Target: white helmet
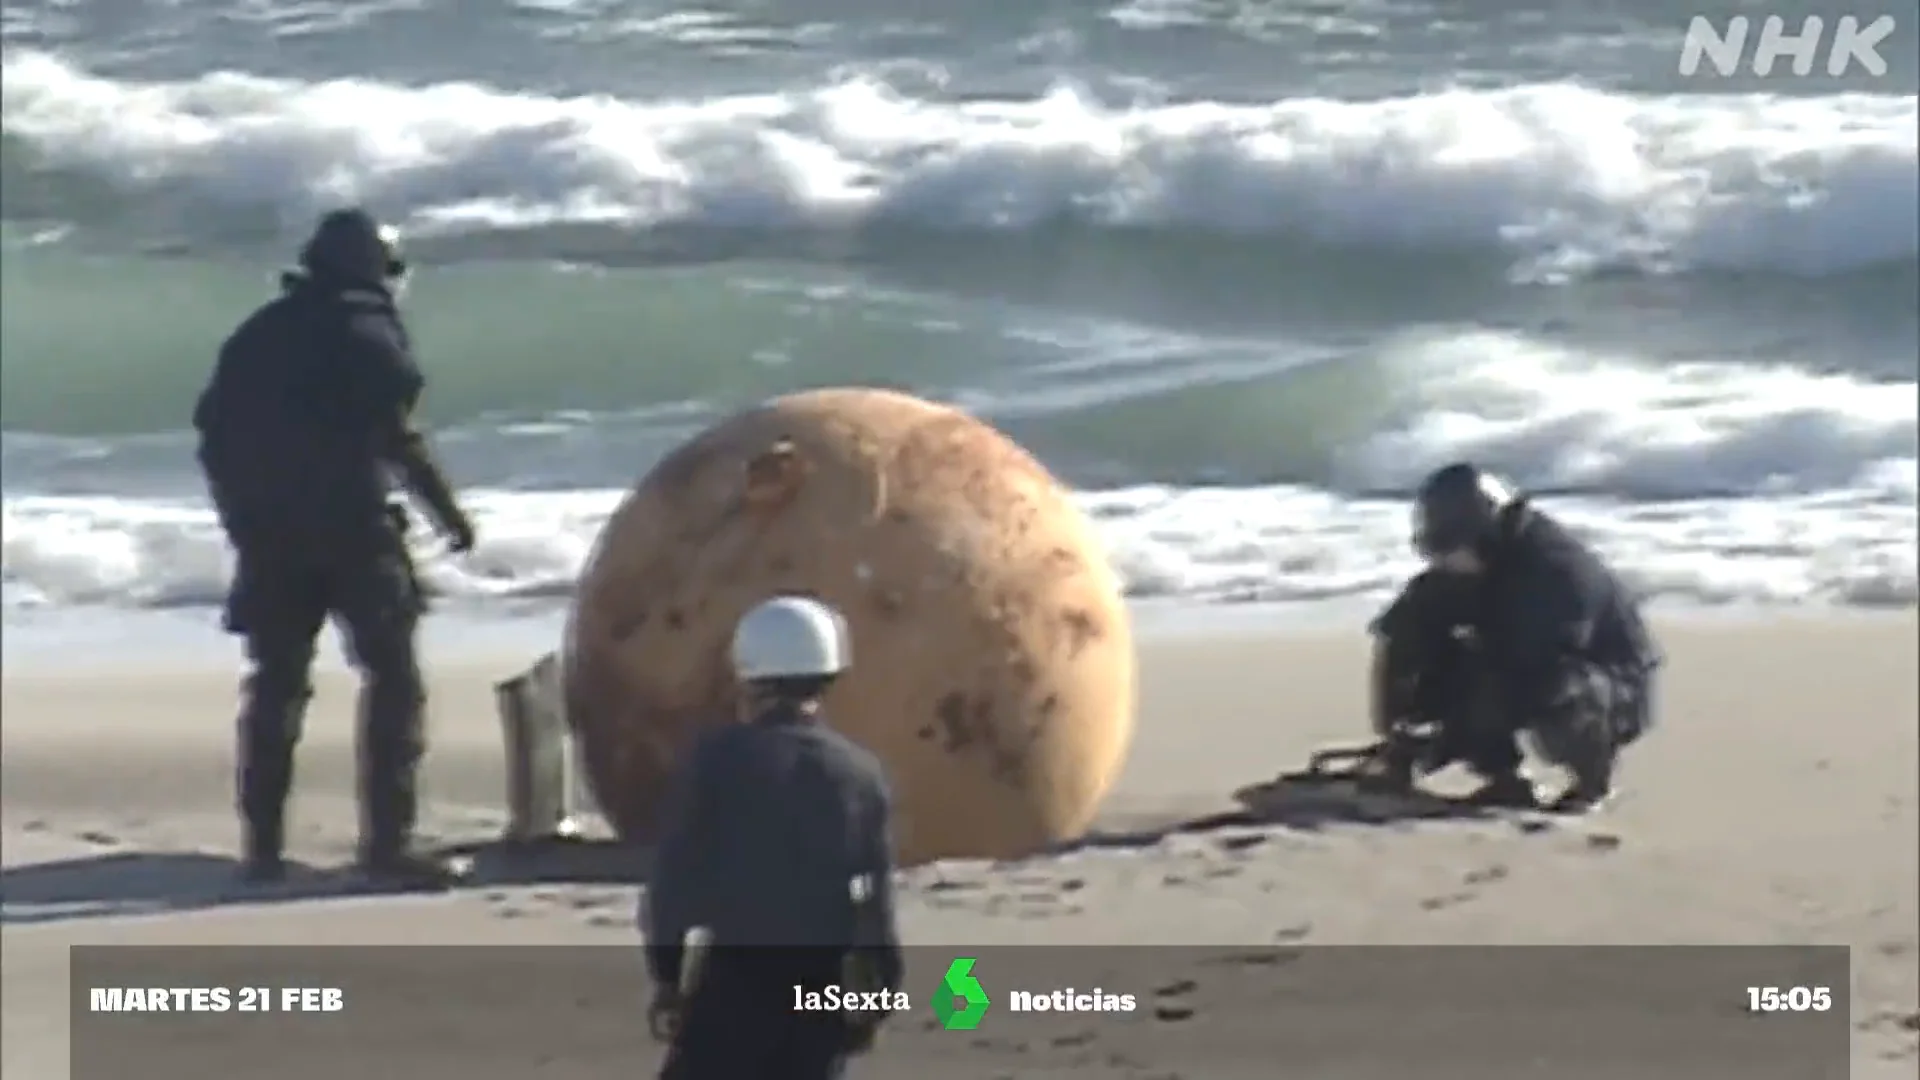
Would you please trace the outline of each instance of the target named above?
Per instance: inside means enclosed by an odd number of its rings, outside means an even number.
[[[811,678],[836,676],[846,670],[850,662],[849,637],[845,621],[835,609],[811,598],[783,595],[764,602],[749,610],[739,621],[732,640],[732,659],[737,677],[744,682],[786,678]]]

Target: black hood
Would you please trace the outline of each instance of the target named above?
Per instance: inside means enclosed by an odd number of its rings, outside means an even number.
[[[397,231],[382,224],[365,210],[354,208],[333,211],[322,217],[299,253],[299,266],[311,275],[362,285],[382,284],[405,274],[407,266],[400,252]]]

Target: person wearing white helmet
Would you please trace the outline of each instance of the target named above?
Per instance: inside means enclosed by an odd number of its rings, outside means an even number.
[[[738,680],[753,694],[786,699],[803,708],[816,709],[821,692],[851,665],[849,635],[843,616],[825,604],[807,597],[781,596],[753,607],[738,623],[731,644],[732,663]]]
[[[656,986],[652,1013],[656,1031],[671,1041],[662,1080],[703,1078],[809,1080],[838,1077],[894,1007],[903,969],[892,897],[891,799],[878,759],[827,726],[822,699],[852,664],[848,624],[834,608],[807,596],[777,596],[753,607],[738,621],[730,655],[740,687],[741,722],[705,731],[688,754],[669,794],[642,916],[649,969]],[[795,996],[845,986],[853,969],[868,983],[847,1010],[795,1011]],[[683,995],[688,933],[699,927],[710,942],[696,985]]]

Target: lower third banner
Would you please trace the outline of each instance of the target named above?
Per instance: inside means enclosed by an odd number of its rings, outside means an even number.
[[[734,1039],[778,1041],[782,1025],[848,1022],[879,1006],[891,1013],[872,1049],[855,1059],[851,1075],[977,1080],[993,1077],[1181,1077],[1234,1080],[1310,1075],[1318,1080],[1500,1080],[1549,1076],[1557,1080],[1844,1080],[1848,1075],[1848,954],[1843,947],[1035,947],[911,948],[906,983],[887,996],[814,980],[787,987],[777,951],[714,951],[694,1007],[733,1011],[725,1028]],[[651,988],[638,947],[74,947],[71,958],[73,1080],[203,1080],[210,1076],[272,1076],[284,1080],[390,1077],[522,1080],[651,1075],[664,1051],[647,1030]],[[754,982],[754,993],[726,992],[729,983]]]

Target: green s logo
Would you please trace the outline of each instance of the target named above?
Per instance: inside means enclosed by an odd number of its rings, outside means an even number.
[[[976,1028],[989,1008],[990,1000],[980,983],[970,974],[975,963],[975,958],[956,958],[949,966],[943,978],[942,986],[935,991],[932,998],[932,1009],[946,1031],[970,1031]]]

